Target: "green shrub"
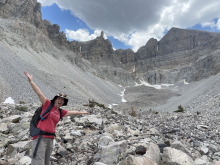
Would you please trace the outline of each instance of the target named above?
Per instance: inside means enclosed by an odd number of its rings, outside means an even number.
[[[97,106],[101,107],[105,109],[106,109],[104,104],[97,104]]]
[[[184,112],[184,110],[182,106],[180,104],[178,107],[178,110],[174,111],[175,112]]]
[[[100,104],[94,101],[95,100],[90,100],[89,98],[89,104],[87,105],[88,104],[82,106],[88,106],[94,108],[95,106],[95,105],[107,110],[113,110],[111,108],[105,107],[105,105],[104,104]]]
[[[201,113],[202,112],[198,112],[197,110],[197,115],[200,115]]]
[[[158,114],[160,112],[155,112],[155,114]]]
[[[24,111],[27,112],[28,111],[28,107],[22,106],[17,106],[14,108],[20,111]]]

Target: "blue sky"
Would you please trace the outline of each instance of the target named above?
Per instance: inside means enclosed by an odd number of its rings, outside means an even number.
[[[57,6],[58,5],[54,3],[53,5],[49,6],[42,6],[42,18],[51,21],[52,24],[58,24],[60,27],[60,31],[64,31],[65,33],[65,29],[70,29],[76,31],[80,29],[86,29],[88,30],[90,35],[94,33],[94,30],[90,29],[88,25],[80,19],[71,14],[70,10],[63,10]],[[126,45],[122,42],[114,38],[111,36],[106,37],[111,41],[112,44],[115,49],[124,49],[131,48],[131,46],[127,45]],[[68,39],[68,40],[72,41],[73,39],[67,37]],[[80,41],[79,38],[78,41]],[[76,38],[75,40],[77,40]]]
[[[219,0],[157,0],[157,2],[149,0],[140,0],[136,1],[132,0],[83,0],[79,1],[75,0],[38,0],[42,5],[42,15],[43,19],[48,19],[53,24],[57,23],[60,27],[60,30],[65,32],[69,40],[87,41],[95,38],[100,35],[101,31],[104,31],[105,37],[109,39],[115,49],[125,49],[130,48],[136,51],[142,46],[151,38],[161,39],[168,30],[173,27],[193,29],[216,32],[220,32],[220,4]]]

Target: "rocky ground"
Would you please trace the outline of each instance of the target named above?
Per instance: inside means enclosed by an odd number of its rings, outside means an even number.
[[[94,104],[94,107],[82,106],[72,107],[71,105],[63,108],[68,110],[75,109],[80,110],[85,109],[92,113],[89,115],[83,115],[66,118],[57,125],[57,130],[53,152],[51,156],[51,164],[82,165],[86,164],[89,165],[137,165],[141,164],[158,165],[215,165],[220,164],[220,143],[219,134],[220,130],[219,126],[220,118],[218,112],[208,109],[200,113],[187,111],[180,113],[156,112],[152,110],[143,112],[136,113],[136,117],[118,112],[114,111],[99,104]],[[0,164],[12,164],[23,165],[30,164],[31,158],[31,140],[29,136],[29,122],[34,111],[40,105],[36,104],[0,104],[1,117],[0,126]]]

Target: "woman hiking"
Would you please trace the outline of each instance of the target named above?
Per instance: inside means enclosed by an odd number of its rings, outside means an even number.
[[[24,74],[28,77],[29,82],[35,92],[38,96],[40,101],[42,104],[42,114],[51,104],[52,108],[47,118],[46,118],[42,122],[41,119],[36,127],[49,134],[44,134],[40,137],[40,135],[34,136],[33,135],[32,142],[32,160],[31,165],[49,165],[50,163],[50,156],[53,150],[53,142],[56,126],[60,119],[60,118],[73,115],[87,114],[91,114],[90,113],[84,110],[82,112],[76,111],[69,111],[61,109],[62,113],[60,111],[60,107],[63,106],[67,105],[68,101],[67,96],[62,93],[60,93],[54,97],[51,101],[46,98],[42,93],[35,83],[34,83],[32,79],[32,75],[29,75],[25,70]],[[37,145],[37,149],[35,153],[34,154],[35,148]],[[37,144],[39,137],[40,139],[39,144]],[[45,114],[43,117],[48,115]]]

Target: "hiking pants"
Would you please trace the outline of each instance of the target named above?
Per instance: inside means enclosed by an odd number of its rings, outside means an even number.
[[[35,149],[36,143],[37,145],[38,138],[37,138],[33,140],[32,141],[32,158],[31,165],[49,165],[50,163],[50,156],[53,150],[53,139],[42,137],[42,140],[41,138],[37,151],[36,156],[37,157],[33,158],[33,154]]]

